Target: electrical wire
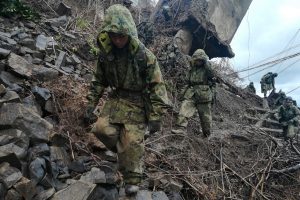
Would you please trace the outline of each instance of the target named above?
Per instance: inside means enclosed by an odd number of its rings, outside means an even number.
[[[295,64],[296,63],[300,61],[300,59],[297,60],[283,69],[276,74],[278,74],[282,73],[284,71]]]
[[[286,94],[288,94],[300,88],[300,86],[297,87],[287,92]]]
[[[264,66],[274,64],[271,67],[279,63],[284,61],[295,57],[300,56],[300,52],[294,54],[284,57],[283,57],[279,59],[275,60],[265,63],[262,64],[257,66],[246,69],[241,70],[234,72],[230,74],[227,75],[230,75],[238,73],[247,71],[259,68]],[[269,68],[268,66],[267,68]]]

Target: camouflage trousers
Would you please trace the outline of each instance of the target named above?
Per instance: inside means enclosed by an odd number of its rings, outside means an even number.
[[[261,93],[268,93],[266,92],[273,89],[273,88],[272,84],[262,83],[261,86]]]
[[[188,119],[194,115],[197,109],[199,116],[203,134],[206,136],[210,135],[211,126],[212,122],[211,107],[211,102],[201,103],[199,103],[195,104],[194,100],[190,99],[187,99],[182,102],[179,113],[177,118],[176,125],[182,127],[187,127],[188,123]]]
[[[117,153],[118,154],[119,170],[123,174],[124,182],[130,184],[135,184],[140,183],[142,179],[143,167],[144,144],[144,136],[146,128],[146,124],[138,124],[140,125],[132,124],[110,124],[108,118],[103,117],[99,117],[92,130],[96,137],[100,139],[107,148]]]
[[[283,136],[286,138],[290,138],[290,139],[295,137],[298,132],[299,128],[298,130],[298,126],[295,126],[294,124],[290,124],[286,126],[283,126]]]

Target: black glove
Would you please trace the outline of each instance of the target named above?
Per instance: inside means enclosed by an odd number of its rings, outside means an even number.
[[[149,130],[150,134],[157,132],[161,130],[161,122],[159,121],[149,121]]]
[[[93,112],[95,108],[93,105],[88,105],[85,111],[84,116],[84,122],[89,125],[90,124],[94,123],[97,119],[97,117]]]

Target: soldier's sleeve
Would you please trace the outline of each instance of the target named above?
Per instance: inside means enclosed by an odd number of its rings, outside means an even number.
[[[150,104],[151,104],[150,107],[148,119],[150,121],[160,121],[162,116],[167,108],[170,107],[170,102],[167,93],[164,81],[163,80],[159,65],[156,58],[150,51],[146,51],[147,59],[147,80]]]
[[[108,87],[108,83],[104,75],[102,63],[98,61],[97,66],[95,72],[93,73],[93,77],[91,82],[90,89],[88,93],[87,98],[90,104],[94,106],[96,106],[106,87]]]

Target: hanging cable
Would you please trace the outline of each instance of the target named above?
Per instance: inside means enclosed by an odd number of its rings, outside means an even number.
[[[296,63],[300,61],[300,59],[297,60],[283,69],[276,74],[278,74],[282,73],[284,71],[295,64]]]
[[[288,94],[300,88],[300,86],[297,87],[287,92],[286,94]]]
[[[282,51],[272,56],[262,60],[256,63],[251,65],[250,67],[254,67],[259,65],[261,63],[267,62],[265,61],[272,59],[270,58],[274,58],[286,52],[287,51],[298,48],[299,46],[300,48],[300,44],[298,44],[294,46],[289,48],[289,49]],[[248,67],[244,67],[246,68],[240,69],[243,70],[248,69]]]
[[[292,58],[296,57],[300,55],[300,52],[293,54],[279,59],[268,62],[257,66],[251,68],[238,71],[234,72],[230,74],[226,74],[229,75],[230,75],[238,73],[247,71],[262,67],[264,66],[274,64],[271,66],[273,66],[279,63]],[[268,66],[267,68],[269,68]]]
[[[289,47],[287,46],[289,46],[293,43],[294,43],[298,34],[300,30],[299,28],[291,39],[287,44],[283,50],[284,51],[286,51],[285,56],[288,51],[285,50]],[[282,66],[282,62],[277,68],[276,72],[280,70],[278,69]]]

